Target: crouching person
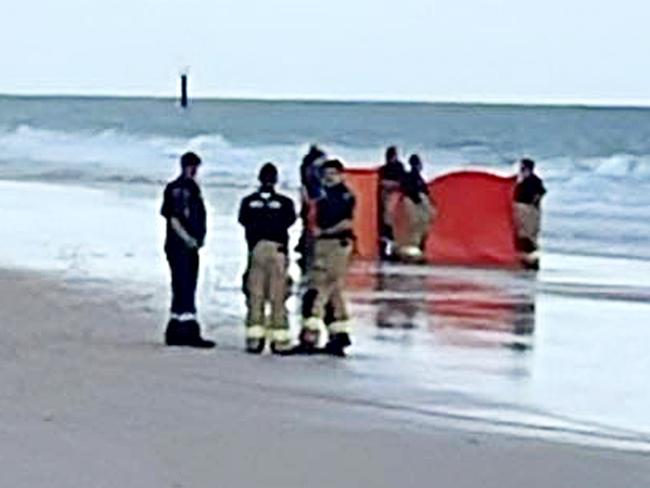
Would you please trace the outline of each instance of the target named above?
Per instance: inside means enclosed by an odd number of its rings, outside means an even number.
[[[338,356],[344,356],[344,351],[351,343],[349,333],[349,317],[343,293],[348,266],[353,247],[353,214],[356,200],[343,181],[343,164],[337,160],[329,160],[322,164],[323,193],[316,203],[316,217],[317,227],[312,231],[315,238],[313,263],[308,271],[309,287],[303,298],[303,326],[300,336],[299,351],[308,353],[315,351],[320,338],[320,333],[325,327],[324,318],[326,306],[330,308],[331,319],[327,326],[329,337],[326,347],[326,352]]]
[[[167,346],[185,346],[201,348],[214,348],[214,342],[201,338],[200,327],[196,318],[195,296],[199,269],[199,250],[203,245],[206,233],[206,213],[199,186],[195,180],[201,160],[195,153],[185,153],[181,159],[181,175],[166,186],[161,214],[167,219],[165,250],[171,273],[172,298],[171,317],[166,329],[165,338]]]
[[[278,180],[278,171],[272,163],[267,163],[261,169],[259,175],[260,189],[243,199],[240,206],[239,221],[245,230],[249,253],[249,261],[245,286],[247,294],[246,348],[249,353],[259,354],[264,351],[267,338],[270,339],[271,351],[276,354],[285,354],[291,352],[292,346],[285,304],[287,294],[288,230],[296,221],[294,205],[291,199],[276,192],[275,187]],[[266,304],[270,303],[270,319],[266,317]]]

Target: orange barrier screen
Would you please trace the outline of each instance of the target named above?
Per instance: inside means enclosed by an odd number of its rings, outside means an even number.
[[[519,261],[514,243],[514,227],[512,202],[515,179],[478,171],[460,171],[441,176],[429,183],[429,190],[437,209],[437,216],[431,227],[425,250],[427,261],[432,263],[477,266],[519,266]],[[357,200],[354,226],[357,237],[357,256],[372,260],[378,256],[378,173],[377,169],[347,169],[346,181]],[[395,226],[405,219],[400,218],[400,202],[397,200],[394,218]]]
[[[460,171],[441,176],[429,184],[430,193],[437,207],[438,214],[432,225],[426,247],[427,258],[430,262],[446,264],[517,266],[519,262],[514,240],[515,231],[513,216],[513,195],[515,179],[477,171]]]
[[[354,228],[357,239],[356,242],[356,254],[360,257],[368,259],[378,258],[378,198],[377,194],[378,188],[378,171],[374,169],[346,169],[345,174],[345,180],[347,185],[355,196],[356,200],[356,205],[354,221]]]

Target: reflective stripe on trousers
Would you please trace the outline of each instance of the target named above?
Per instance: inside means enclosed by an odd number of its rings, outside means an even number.
[[[325,306],[329,302],[333,310],[333,317],[335,322],[348,321],[347,307],[343,295],[343,291],[352,249],[351,239],[318,239],[315,244],[315,257],[313,266],[309,273],[309,279],[310,287],[316,291],[316,295],[311,312],[305,321],[305,327],[309,319],[316,319],[320,321],[324,318]]]
[[[249,329],[261,327],[263,331],[266,325],[273,329],[288,329],[288,324],[285,303],[287,288],[287,267],[286,256],[281,250],[282,246],[275,242],[263,240],[256,244],[250,255],[247,284],[248,294],[248,312],[246,324]],[[267,302],[271,305],[271,315],[267,322],[265,311]],[[251,334],[260,334],[252,329]]]

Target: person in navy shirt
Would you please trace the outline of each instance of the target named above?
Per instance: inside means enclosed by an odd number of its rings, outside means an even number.
[[[206,235],[206,212],[200,189],[196,179],[201,160],[196,154],[189,152],[181,157],[181,175],[165,187],[161,213],[167,222],[165,245],[165,253],[170,267],[172,292],[171,315],[165,335],[166,344],[170,346],[186,346],[202,348],[214,347],[214,342],[201,338],[200,327],[196,317],[195,296],[199,270],[199,251],[203,246]]]
[[[260,189],[241,200],[238,222],[244,227],[249,253],[249,261],[245,279],[248,312],[246,322],[246,347],[248,352],[260,354],[264,351],[267,336],[269,335],[271,351],[276,354],[285,354],[290,352],[292,347],[285,305],[287,293],[287,271],[289,238],[288,229],[297,221],[293,200],[277,192],[275,188],[278,181],[278,171],[274,164],[266,163],[259,172]],[[270,317],[267,321],[265,311],[266,303],[270,303]]]

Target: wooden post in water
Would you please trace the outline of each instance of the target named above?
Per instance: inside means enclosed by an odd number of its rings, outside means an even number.
[[[187,73],[182,73],[181,76],[181,91],[180,106],[183,108],[187,108],[188,104],[188,77]]]

